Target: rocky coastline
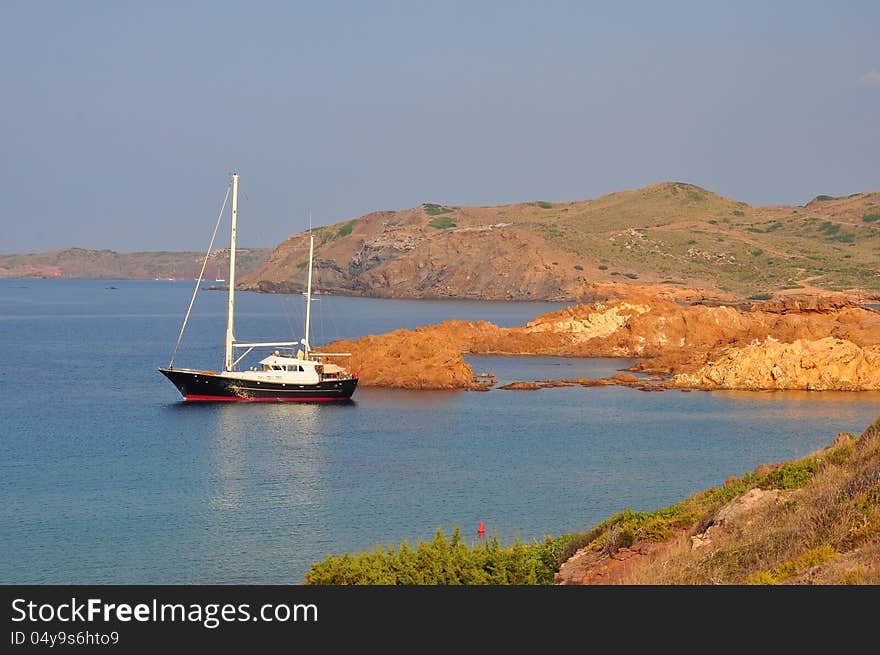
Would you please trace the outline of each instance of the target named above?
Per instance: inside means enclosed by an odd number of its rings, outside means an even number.
[[[651,391],[668,389],[813,390],[880,390],[880,311],[838,297],[805,295],[758,303],[732,305],[710,304],[683,305],[659,298],[644,296],[569,307],[537,317],[522,326],[507,328],[483,321],[447,321],[439,324],[325,344],[326,352],[352,352],[351,366],[361,374],[361,385],[410,389],[535,390],[551,387],[620,385]],[[578,357],[617,357],[637,360],[628,372],[601,379],[519,381],[497,387],[493,375],[476,375],[463,356],[468,355],[528,355]]]

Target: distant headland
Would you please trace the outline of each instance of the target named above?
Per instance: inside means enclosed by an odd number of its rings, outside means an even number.
[[[205,257],[205,252],[192,252],[147,251],[124,253],[108,250],[93,250],[74,247],[39,253],[0,255],[0,278],[119,279],[150,279],[154,280],[197,279]],[[251,272],[264,263],[271,250],[264,248],[237,248],[236,269],[245,274]],[[229,259],[228,248],[212,252],[205,270],[205,281],[226,278]]]

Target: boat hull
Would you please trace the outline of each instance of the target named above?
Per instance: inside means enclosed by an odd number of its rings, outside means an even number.
[[[358,378],[326,380],[311,384],[281,383],[263,381],[247,380],[210,372],[160,368],[159,371],[173,383],[186,402],[340,402],[349,401],[357,386]]]

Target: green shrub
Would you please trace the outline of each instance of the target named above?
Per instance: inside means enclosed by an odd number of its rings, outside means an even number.
[[[422,207],[425,212],[426,213],[432,216],[434,216],[451,213],[454,211],[449,207],[433,203],[423,203]]]
[[[738,210],[733,210],[733,215],[740,217],[742,217],[746,214],[741,210],[740,210],[736,209]]]
[[[829,195],[823,195],[817,195],[814,200],[819,201],[828,201],[834,200],[838,199],[834,197]]]
[[[444,216],[443,217],[435,218],[428,222],[429,226],[436,229],[446,229],[458,226],[453,218]]]
[[[769,472],[761,483],[761,487],[767,489],[778,489],[784,491],[794,490],[804,486],[811,480],[817,469],[817,463],[815,458],[807,458],[800,461],[785,463]]]
[[[604,264],[600,264],[598,267],[599,270],[608,270],[609,267],[608,266]]]
[[[757,257],[761,256],[764,252],[761,248],[756,248],[751,251],[752,256]]]
[[[839,234],[832,238],[833,241],[844,243],[854,243],[856,236],[854,233],[844,232]]]
[[[354,220],[349,221],[339,228],[336,235],[338,237],[342,237],[346,236],[352,232],[355,222],[356,224],[356,219],[352,219]]]
[[[554,206],[551,202],[543,201],[536,201],[528,204],[544,209],[550,209]]]
[[[871,213],[869,214],[865,214],[862,218],[863,222],[869,223],[873,222],[880,221],[880,213]]]
[[[629,272],[631,273],[626,273],[625,276],[630,279],[638,279],[638,274]]]
[[[846,463],[851,457],[853,453],[854,447],[852,443],[847,443],[833,448],[826,452],[824,461],[829,464],[834,465],[840,465]],[[859,437],[851,433],[841,433],[844,434],[848,434],[853,441]]]
[[[747,297],[748,300],[755,300],[759,301],[772,299],[773,295],[769,293],[757,293],[759,294],[754,294]]]

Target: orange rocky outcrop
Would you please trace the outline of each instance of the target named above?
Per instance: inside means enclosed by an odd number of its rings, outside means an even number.
[[[357,340],[337,341],[320,349],[329,352],[347,352],[352,354],[350,365],[352,371],[358,372],[361,385],[392,387],[412,389],[473,389],[481,386],[471,368],[464,360],[457,340],[443,334],[443,330],[420,328],[415,330],[398,330],[387,334],[367,336]],[[338,361],[344,365],[349,365],[348,361]]]
[[[720,359],[711,362],[693,372],[675,375],[670,384],[679,387],[708,389],[712,388],[754,390],[793,389],[812,390],[880,390],[880,346],[860,347],[852,342],[831,337],[815,340],[798,339],[792,343],[783,343],[771,337],[764,342],[728,349]]]
[[[409,331],[405,330],[326,345],[326,351],[352,351],[354,369],[360,369],[363,384],[415,388],[485,388],[486,383],[476,379],[461,354],[535,355],[636,358],[635,371],[676,376],[671,385],[701,388],[841,388],[853,389],[874,388],[870,370],[880,343],[880,313],[856,304],[833,298],[793,297],[768,303],[748,305],[682,305],[650,297],[635,297],[624,300],[573,306],[537,317],[520,327],[504,328],[482,321],[450,321]],[[760,386],[765,367],[775,386]],[[847,348],[823,341],[827,338],[850,344]]]

